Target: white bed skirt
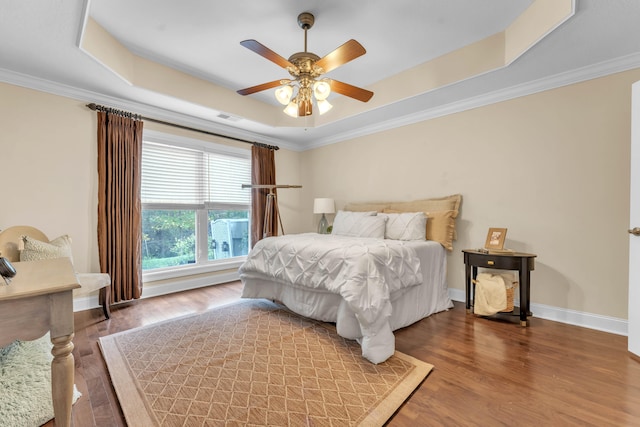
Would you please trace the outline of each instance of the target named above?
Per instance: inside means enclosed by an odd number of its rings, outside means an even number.
[[[327,292],[321,292],[298,287],[294,285],[278,283],[265,278],[245,276],[242,298],[262,298],[279,301],[295,313],[317,320],[335,323],[339,334],[345,338],[354,339],[360,339],[362,335],[359,324],[354,314],[340,295]],[[403,291],[402,295],[392,295],[391,299],[393,311],[388,323],[392,331],[408,326],[432,314],[452,308],[453,304],[446,288],[437,290],[422,286],[414,286]]]
[[[340,294],[318,289],[310,288],[282,281],[258,272],[246,271],[241,274],[241,279],[244,284],[242,298],[261,298],[278,301],[297,314],[317,320],[335,323],[338,334],[344,338],[356,340],[362,345],[363,356],[374,363],[380,363],[392,356],[395,350],[395,339],[393,331],[410,325],[433,314],[454,307],[449,297],[446,279],[446,251],[438,244],[406,242],[415,249],[421,264],[423,280],[422,284],[400,289],[390,294],[392,312],[390,317],[379,318],[364,334],[354,312]]]

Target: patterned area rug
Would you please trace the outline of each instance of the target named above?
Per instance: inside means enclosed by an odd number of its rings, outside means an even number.
[[[375,365],[361,357],[361,347],[355,342],[339,337],[336,332],[324,324],[298,316],[279,306],[263,300],[250,300],[217,308],[201,314],[192,315],[100,338],[101,348],[127,423],[132,426],[211,426],[215,425],[282,426],[382,426],[429,373],[433,366],[398,352],[384,363]]]

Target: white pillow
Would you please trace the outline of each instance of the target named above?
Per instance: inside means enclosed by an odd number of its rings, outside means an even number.
[[[354,224],[364,217],[373,216],[377,215],[376,211],[365,212],[361,212],[349,211],[338,210],[333,223],[332,234],[346,235],[351,228],[354,227]]]
[[[360,212],[338,211],[334,220],[332,234],[354,237],[361,237],[384,238],[385,226],[387,218],[382,216],[377,216],[375,212]]]
[[[396,213],[380,214],[380,216],[387,216],[388,220],[386,224],[385,237],[387,239],[410,241],[419,240],[426,240],[426,230],[427,216],[422,212],[408,212],[406,213]]]
[[[20,253],[20,261],[31,261],[69,257],[73,263],[71,244],[71,239],[67,234],[54,239],[47,243],[32,238],[28,236],[23,236],[24,249]]]

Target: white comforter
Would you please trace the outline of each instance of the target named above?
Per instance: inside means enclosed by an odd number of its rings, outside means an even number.
[[[391,314],[390,294],[396,290],[422,284],[422,275],[419,260],[414,249],[399,241],[307,233],[266,238],[258,242],[249,254],[246,261],[240,268],[240,277],[258,275],[307,288],[324,290],[341,295],[356,316],[361,328],[363,355],[376,364],[393,355],[394,343],[393,335],[388,326],[388,319]],[[387,349],[381,354],[379,350],[380,345]],[[367,347],[373,347],[369,355]]]

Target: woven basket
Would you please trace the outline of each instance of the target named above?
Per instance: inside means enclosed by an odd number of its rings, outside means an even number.
[[[514,291],[515,287],[513,286],[511,287],[506,288],[506,301],[507,305],[505,309],[500,311],[501,312],[512,312],[514,309]]]
[[[500,311],[502,313],[512,312],[514,309],[514,298],[515,286],[512,285],[511,287],[507,287],[506,290],[506,304],[507,304],[506,308]],[[472,282],[477,285],[478,281],[474,279]]]

